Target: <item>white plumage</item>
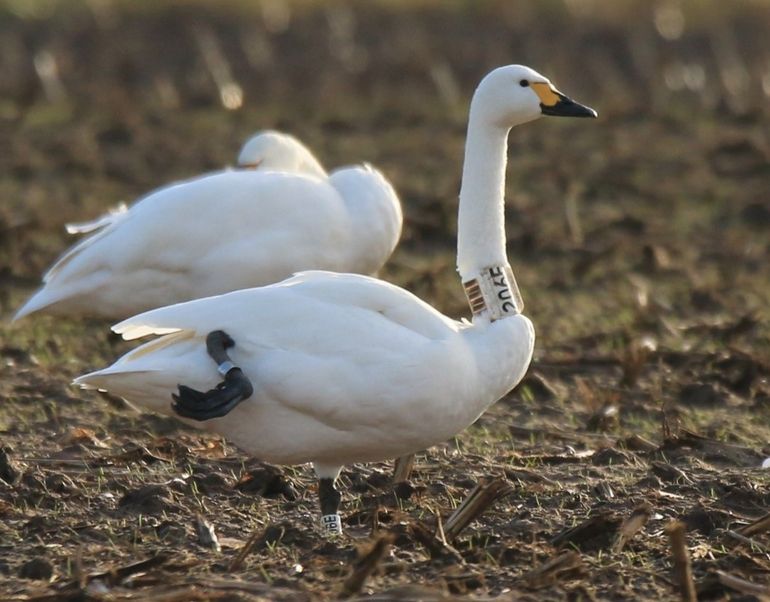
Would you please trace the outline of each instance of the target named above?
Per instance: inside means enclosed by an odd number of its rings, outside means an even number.
[[[221,380],[204,342],[210,331],[223,330],[235,340],[230,358],[253,383],[254,393],[224,416],[197,425],[222,434],[258,458],[285,464],[312,462],[320,479],[334,479],[343,464],[386,459],[412,453],[442,441],[466,428],[490,405],[514,387],[524,375],[533,353],[534,331],[530,320],[511,308],[512,277],[485,281],[484,303],[471,322],[451,320],[402,288],[365,276],[315,271],[301,273],[280,283],[157,309],[121,322],[113,329],[128,340],[150,335],[164,335],[132,351],[110,367],[78,378],[76,384],[106,389],[146,407],[169,414],[171,397],[179,383],[205,392]],[[503,199],[507,138],[509,126],[535,119],[543,113],[592,117],[596,113],[559,94],[544,77],[523,66],[506,66],[493,71],[480,84],[471,103],[458,225],[458,267],[467,286],[506,269]],[[321,493],[322,507],[335,505],[328,486]]]
[[[225,417],[203,423],[206,429],[224,434],[238,446],[264,460],[284,464],[313,462],[338,468],[346,463],[380,460],[421,450],[461,431],[522,377],[531,357],[534,334],[530,321],[522,315],[485,325],[483,329],[449,319],[407,291],[368,276],[305,271],[281,283],[157,309],[118,324],[114,330],[128,340],[152,334],[168,335],[143,345],[104,370],[78,378],[77,383],[110,390],[142,406],[170,414],[170,395],[179,383],[206,390],[218,381],[217,371],[202,342],[209,331],[222,329],[237,340],[230,357],[254,381],[255,394]]]
[[[50,313],[122,318],[156,307],[278,281],[301,269],[325,269],[369,274],[377,271],[389,257],[400,236],[402,217],[397,195],[381,173],[367,165],[339,169],[328,176],[312,154],[294,138],[275,132],[265,132],[248,141],[239,155],[239,169],[217,172],[164,187],[142,198],[128,209],[124,206],[90,223],[71,225],[69,232],[92,233],[64,254],[44,276],[44,286],[18,311],[16,318],[44,309]]]

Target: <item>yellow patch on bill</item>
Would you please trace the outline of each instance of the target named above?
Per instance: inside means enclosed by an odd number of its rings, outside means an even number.
[[[531,87],[539,97],[542,104],[546,106],[554,106],[561,100],[555,89],[550,83],[532,83]]]

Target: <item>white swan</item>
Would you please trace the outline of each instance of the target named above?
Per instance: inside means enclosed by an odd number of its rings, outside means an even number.
[[[124,321],[112,329],[127,339],[164,334],[127,354],[110,367],[77,378],[75,383],[87,388],[103,388],[154,410],[169,414],[171,397],[180,383],[206,391],[220,379],[214,358],[226,380],[206,394],[181,386],[175,410],[182,415],[202,420],[222,416],[198,425],[227,437],[248,453],[271,462],[287,464],[312,462],[318,477],[324,527],[331,532],[339,531],[339,496],[333,485],[342,465],[407,455],[445,440],[472,424],[486,408],[514,387],[524,375],[533,353],[534,331],[530,320],[519,313],[520,299],[506,258],[503,204],[507,138],[510,127],[546,114],[595,118],[596,113],[558,93],[545,77],[526,67],[513,65],[494,69],[478,86],[471,104],[459,210],[457,265],[474,313],[472,323],[450,319],[405,290],[371,277],[315,271],[301,273],[280,283],[158,309]],[[231,342],[223,331],[235,338],[231,359],[225,351]]]
[[[93,233],[66,252],[43,277],[44,284],[16,314],[15,319],[43,309],[53,314],[80,315],[121,319],[152,308],[192,299],[275,282],[303,269],[324,269],[372,274],[386,262],[400,236],[402,217],[398,196],[381,173],[367,165],[339,169],[328,175],[309,150],[293,137],[269,130],[249,139],[238,156],[238,169],[217,172],[158,189],[128,208],[124,205],[92,222],[67,226],[70,233]]]

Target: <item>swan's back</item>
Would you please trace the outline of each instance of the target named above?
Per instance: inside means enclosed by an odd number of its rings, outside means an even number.
[[[334,171],[329,178],[330,184],[338,191],[344,202],[351,219],[351,234],[356,256],[363,266],[367,266],[360,272],[370,274],[376,273],[383,265],[395,248],[401,235],[403,217],[399,199],[394,189],[382,173],[367,164],[360,166],[342,168]]]
[[[47,306],[55,313],[85,313],[107,317],[131,315],[154,307],[243,288],[276,282],[298,270],[313,267],[334,270],[365,271],[369,266],[351,253],[351,217],[339,193],[325,180],[297,174],[243,170],[221,172],[166,187],[144,197],[128,211],[118,215],[63,256],[46,275],[45,286],[17,313],[17,318]]]
[[[273,285],[236,291],[218,296],[200,299],[152,310],[119,323],[112,329],[129,341],[152,334],[165,334],[186,330],[203,337],[211,331],[228,327],[238,332],[256,332],[263,345],[285,345],[295,338],[305,345],[312,341],[307,330],[314,328],[327,333],[325,340],[317,343],[328,346],[350,337],[350,316],[361,316],[364,329],[380,318],[416,336],[432,339],[439,339],[458,330],[461,326],[406,290],[383,281],[363,275],[320,271],[306,271]],[[329,320],[339,320],[341,330],[335,338],[327,335],[336,328]]]

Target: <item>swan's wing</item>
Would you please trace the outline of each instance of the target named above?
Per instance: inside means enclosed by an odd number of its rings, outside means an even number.
[[[223,329],[236,340],[230,355],[251,379],[256,390],[252,399],[228,420],[245,420],[261,430],[284,420],[278,416],[294,416],[304,424],[327,426],[337,434],[364,424],[378,431],[387,420],[395,421],[397,430],[407,428],[412,415],[431,412],[424,403],[426,395],[451,394],[456,381],[471,387],[473,363],[467,347],[455,333],[465,326],[447,318],[405,290],[367,276],[307,271],[275,285],[239,291],[152,310],[118,324],[112,329],[129,339],[151,334],[162,335],[135,349],[105,369],[77,378],[76,385],[104,388],[144,406],[167,412],[171,393],[181,383],[203,391],[211,388],[221,379],[206,352],[204,337],[212,330]],[[444,367],[451,377],[435,370],[436,365]],[[412,403],[419,409],[405,412]]]
[[[457,331],[458,322],[445,316],[413,294],[401,288],[376,278],[350,274],[340,274],[322,271],[304,271],[283,282],[287,286],[302,285],[298,288],[299,292],[320,300],[341,305],[346,304],[380,314],[392,322],[428,338],[441,338],[449,331]]]
[[[161,195],[171,190],[177,190],[181,187],[211,175],[225,172],[221,171],[175,182],[163,187],[154,190],[142,196],[130,207],[123,201],[101,216],[91,221],[64,224],[68,234],[85,234],[96,233],[81,240],[63,254],[49,269],[43,276],[44,283],[54,279],[71,260],[81,254],[87,249],[106,236],[116,228],[118,224],[128,216],[130,210],[135,210],[147,199]]]
[[[299,176],[275,172],[246,172],[228,171],[209,175],[162,188],[141,199],[126,212],[108,217],[103,228],[68,251],[52,272],[67,278],[76,278],[98,267],[114,267],[129,270],[134,267],[180,272],[195,264],[195,258],[206,254],[215,246],[226,245],[235,238],[250,236],[270,228],[290,225],[301,216],[300,209],[310,215],[316,207],[307,200],[315,195],[323,201],[332,192],[328,185]],[[299,205],[294,216],[292,212],[295,205]],[[68,263],[70,270],[61,270]],[[76,258],[86,261],[75,262]]]
[[[68,298],[88,295],[99,288],[105,296],[104,304],[122,306],[132,299],[146,302],[138,307],[162,306],[174,301],[275,281],[316,258],[332,268],[345,251],[348,220],[340,195],[326,182],[294,174],[228,171],[210,175],[160,189],[141,200],[65,253],[45,277],[45,286],[20,311],[17,317]]]
[[[128,341],[153,334],[162,335],[180,331],[191,331],[204,338],[212,330],[229,328],[235,338],[239,333],[253,331],[262,336],[267,332],[285,327],[293,313],[324,307],[327,312],[332,309],[341,312],[357,309],[377,316],[423,337],[440,338],[460,328],[460,324],[448,318],[414,295],[405,290],[380,280],[366,276],[319,271],[305,271],[274,285],[237,291],[223,295],[190,301],[149,311],[126,320],[114,326],[112,330]],[[307,316],[309,321],[322,322],[326,318],[323,312]],[[258,328],[262,321],[276,324],[275,328]]]
[[[89,280],[88,276],[97,272],[109,262],[110,254],[104,255],[104,249],[89,255],[91,249],[110,237],[125,220],[130,217],[132,209],[135,213],[145,200],[161,195],[170,190],[175,190],[196,179],[178,182],[149,193],[134,203],[130,209],[124,202],[119,204],[100,217],[92,221],[66,224],[65,227],[68,234],[92,234],[80,240],[62,254],[44,274],[42,280],[45,285],[51,285],[41,289],[16,313],[15,320],[75,293],[66,285],[80,278],[85,278],[84,287]],[[86,260],[77,268],[70,265],[74,260],[79,260],[86,256]]]

